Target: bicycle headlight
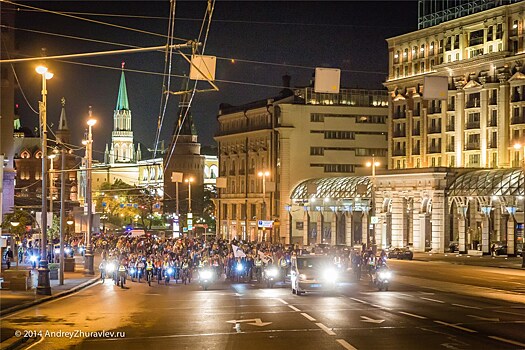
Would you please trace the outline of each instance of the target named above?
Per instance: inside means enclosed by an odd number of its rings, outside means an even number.
[[[236,267],[237,272],[238,271],[242,271],[243,269],[243,265],[241,264],[237,264]]]
[[[391,278],[392,274],[390,271],[383,271],[379,273],[379,277],[384,280],[387,280]]]
[[[36,262],[37,260],[37,256],[36,255],[32,255],[30,258],[31,263],[32,262]]]
[[[131,274],[134,274],[136,272],[135,268],[131,268],[130,271]]]
[[[278,271],[277,268],[273,267],[275,268],[270,268],[267,270],[266,271],[267,276],[270,277],[276,277],[278,275]]]
[[[308,277],[304,274],[299,274],[299,280],[306,280],[307,278]]]
[[[200,278],[205,280],[213,278],[212,277],[212,271],[208,270],[204,270],[200,271]]]
[[[108,273],[110,273],[114,272],[115,269],[115,265],[112,263],[108,264],[107,263],[106,269]]]
[[[172,274],[173,272],[173,267],[172,269],[171,267],[167,269],[168,274]]]

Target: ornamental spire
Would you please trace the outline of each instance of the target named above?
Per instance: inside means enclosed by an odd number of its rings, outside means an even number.
[[[116,108],[116,110],[129,110],[129,104],[128,100],[126,84],[124,70],[125,62],[122,62],[121,68],[122,70],[118,96]]]

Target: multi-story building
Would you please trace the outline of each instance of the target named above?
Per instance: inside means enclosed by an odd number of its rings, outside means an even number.
[[[219,148],[220,177],[226,179],[226,187],[220,189],[217,214],[219,234],[230,239],[234,237],[251,240],[269,239],[282,242],[301,241],[304,234],[298,229],[291,227],[289,218],[290,194],[294,187],[304,180],[313,178],[370,174],[365,165],[374,155],[381,164],[386,164],[387,146],[386,123],[388,109],[386,91],[372,91],[357,89],[341,89],[339,94],[316,94],[311,87],[293,89],[284,89],[278,96],[239,106],[221,105],[218,118],[219,130],[215,138]],[[258,220],[273,221],[273,227],[258,228]],[[290,82],[286,78],[285,87]]]
[[[443,22],[433,26],[388,39],[389,70],[388,79],[384,84],[390,92],[389,115],[389,168],[396,169],[444,166],[454,167],[503,168],[519,166],[524,157],[523,152],[514,148],[514,144],[525,144],[525,48],[523,39],[525,2],[519,2],[511,5],[500,6],[474,14]],[[443,99],[425,99],[424,78],[429,76],[445,76],[448,80],[448,88]]]

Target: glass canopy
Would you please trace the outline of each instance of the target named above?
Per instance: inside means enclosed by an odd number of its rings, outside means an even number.
[[[525,174],[523,170],[519,169],[493,169],[489,170],[478,170],[467,173],[460,176],[454,181],[447,191],[447,195],[451,197],[456,196],[521,196],[525,195]]]
[[[311,179],[304,181],[295,187],[291,195],[291,199],[294,201],[304,201],[310,199],[312,196],[316,198],[349,199],[358,197],[371,198],[371,193],[372,185],[367,176],[352,176],[348,177],[338,177]]]

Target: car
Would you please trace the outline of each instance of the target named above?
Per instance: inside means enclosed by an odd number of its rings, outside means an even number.
[[[449,250],[451,253],[458,252],[459,252],[459,242],[455,241],[451,241],[449,245]]]
[[[413,252],[407,247],[405,248],[393,248],[395,249],[389,251],[387,255],[388,259],[397,259],[404,260],[402,259],[411,260],[413,259]]]
[[[304,293],[319,292],[333,292],[337,289],[338,276],[338,272],[332,260],[329,256],[319,255],[307,255],[305,256],[293,256],[291,260],[291,288],[293,294],[300,295]]]

